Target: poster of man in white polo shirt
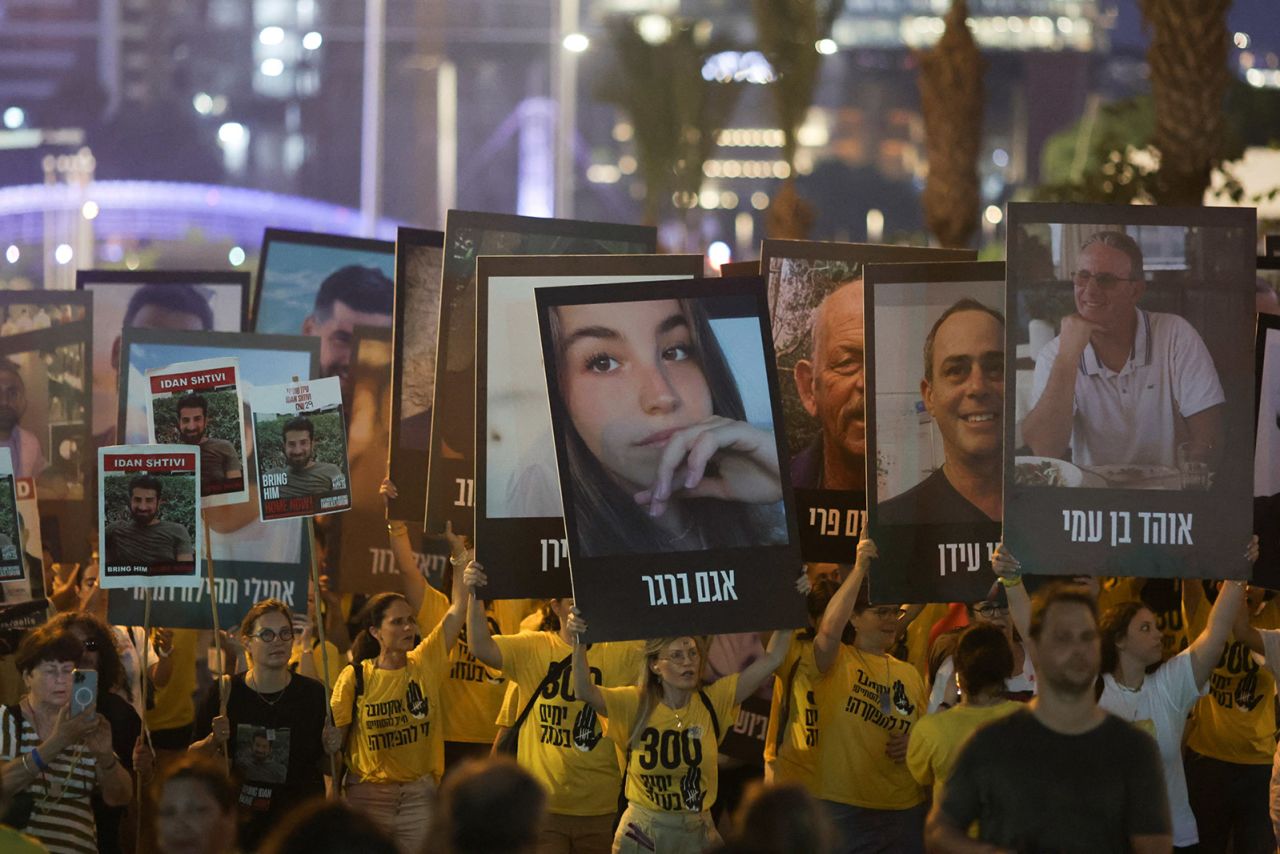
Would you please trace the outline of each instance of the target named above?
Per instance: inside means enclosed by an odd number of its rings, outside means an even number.
[[[1014,540],[1040,538],[1034,550],[1058,548],[1057,566],[1077,574],[1222,577],[1246,573],[1246,567],[1212,567],[1206,543],[1217,540],[1220,521],[1239,531],[1238,542],[1248,541],[1248,526],[1227,512],[1245,513],[1244,493],[1251,478],[1253,388],[1254,218],[1251,211],[1034,204],[1010,205],[1006,350],[1017,355],[1006,363],[1006,402],[1005,525],[1029,525]],[[1028,502],[1010,517],[1022,497]]]

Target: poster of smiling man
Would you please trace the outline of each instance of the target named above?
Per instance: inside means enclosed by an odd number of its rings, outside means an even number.
[[[1031,572],[1151,577],[1248,577],[1243,551],[1251,535],[1254,410],[1255,215],[1252,209],[1016,204],[1009,207],[1006,351],[1005,418],[1005,543]]]
[[[973,251],[780,240],[764,240],[760,268],[768,283],[769,305],[777,374],[789,442],[787,458],[795,493],[802,552],[806,562],[852,563],[865,512],[866,456],[866,416],[864,381],[863,265],[874,262],[953,261],[975,260]]]
[[[781,463],[785,441],[772,357],[763,278],[752,277],[544,288],[535,289],[575,598],[591,623],[590,640],[622,640],[693,632],[713,634],[798,626],[805,622],[803,599],[794,587],[801,560],[787,474]]]
[[[202,555],[202,536],[199,503],[200,456],[198,447],[186,445],[125,445],[99,449],[99,530],[103,533],[100,581],[102,589],[199,586],[204,582],[199,568]]]
[[[253,388],[250,398],[259,471],[259,498],[262,521],[297,518],[345,511],[351,506],[345,424],[340,383],[335,376],[315,380]]]
[[[1003,449],[1004,329],[1004,265],[998,261],[927,264],[869,264],[864,271],[867,355],[866,388],[868,417],[867,454],[876,464],[868,479],[868,518],[880,554],[871,571],[871,599],[877,603],[975,602],[985,599],[995,579],[990,567],[990,552],[1000,540]]]
[[[477,559],[489,569],[487,595],[495,599],[569,596],[571,588],[561,500],[534,296],[534,288],[693,278],[702,274],[703,260],[701,255],[599,255],[591,256],[485,256],[478,260],[476,471],[477,475],[476,536]]]
[[[241,503],[248,500],[244,474],[244,431],[243,408],[239,384],[239,359],[229,358],[176,364],[146,372],[150,388],[148,400],[148,427],[152,443],[182,443],[199,447],[201,455],[201,485],[202,507]]]

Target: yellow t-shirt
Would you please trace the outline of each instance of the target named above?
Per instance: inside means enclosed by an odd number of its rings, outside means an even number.
[[[1270,765],[1276,750],[1276,684],[1271,672],[1245,644],[1232,638],[1210,676],[1208,693],[1196,703],[1188,730],[1187,745],[1197,753],[1226,762],[1254,765]],[[1273,599],[1251,623],[1259,629],[1280,629],[1280,601]],[[1197,636],[1207,625],[1210,602],[1204,601],[1189,621],[1193,636]]]
[[[443,770],[443,741],[441,729],[441,685],[446,676],[447,658],[442,625],[438,625],[415,649],[408,653],[406,667],[395,670],[378,669],[374,660],[367,659],[358,665],[363,669],[364,690],[359,699],[355,724],[351,720],[355,685],[353,665],[344,668],[334,689],[331,705],[335,724],[340,727],[353,725],[347,741],[347,766],[357,780],[376,782],[410,782],[431,774],[438,782]]]
[[[1114,606],[1139,599],[1140,579],[1125,577],[1107,577],[1099,577],[1099,591],[1097,599],[1097,608],[1099,616],[1103,615]]]
[[[923,791],[904,764],[889,759],[885,751],[891,735],[907,734],[928,706],[922,677],[914,666],[887,655],[874,655],[842,644],[829,671],[815,680],[815,695],[822,725],[822,748],[818,753],[818,795],[821,799],[872,809],[894,810],[911,808],[923,801]]]
[[[635,686],[602,689],[607,711],[606,733],[617,745],[620,762],[626,764],[625,798],[640,807],[659,812],[703,812],[714,806],[718,789],[718,744],[710,712],[695,691],[682,709],[674,710],[660,702],[655,705],[636,744],[627,756],[628,741],[639,711],[642,690]],[[722,736],[736,718],[734,699],[739,674],[731,674],[703,689],[719,721]]]
[[[923,786],[940,786],[949,778],[961,748],[973,732],[984,724],[1003,717],[1025,706],[1021,702],[1006,700],[987,707],[976,707],[962,704],[935,714],[926,715],[916,722],[910,733],[906,763],[911,775]]]
[[[601,726],[593,709],[573,694],[571,666],[558,667],[573,651],[555,632],[538,632],[495,636],[494,641],[502,652],[504,674],[519,687],[518,695],[524,699],[513,713],[511,724],[554,665],[560,676],[542,690],[521,727],[517,756],[518,763],[544,784],[548,794],[548,812],[582,817],[612,814],[616,809],[621,773],[613,746],[604,740]],[[589,648],[588,659],[595,684],[611,688],[635,683],[643,666],[643,646],[641,642],[596,644]]]
[[[776,671],[763,758],[770,778],[775,783],[798,783],[812,791],[816,778],[816,749],[819,735],[818,711],[813,690],[813,679],[816,672],[813,655],[813,640],[806,631],[803,638],[797,633],[782,664]],[[789,706],[785,730],[780,741],[778,731],[781,721],[783,696],[789,680],[790,684]]]
[[[508,680],[503,702],[496,717],[495,726],[499,728],[507,728],[513,725],[523,707],[520,689],[515,681]]]
[[[930,636],[934,625],[949,615],[950,607],[947,603],[933,603],[925,606],[908,627],[906,635],[908,662],[915,666],[923,678],[927,676],[929,666]]]
[[[146,711],[146,719],[149,730],[157,731],[192,725],[195,719],[195,705],[193,697],[196,687],[196,660],[199,643],[199,632],[194,629],[173,629],[172,673],[166,685],[154,689],[154,706]]]
[[[326,640],[324,644],[324,654],[318,644],[311,651],[317,680],[323,683],[323,679],[320,675],[324,669],[325,653],[328,659],[328,686],[331,691],[347,661],[347,659],[332,642]],[[295,646],[291,653],[289,668],[295,672],[299,671],[301,658],[303,651],[300,646]]]

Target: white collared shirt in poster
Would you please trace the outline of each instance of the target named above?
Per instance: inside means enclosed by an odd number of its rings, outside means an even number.
[[[1092,344],[1087,345],[1077,365],[1071,443],[1073,463],[1087,466],[1116,464],[1176,466],[1177,439],[1175,412],[1185,418],[1226,401],[1213,360],[1197,331],[1182,316],[1138,310],[1136,337],[1130,358],[1117,373],[1099,362]],[[1037,354],[1030,406],[1034,407],[1042,395],[1060,347],[1060,337],[1055,337]]]
[[[1265,340],[1265,357],[1260,380],[1260,388],[1254,474],[1254,496],[1265,497],[1280,494],[1280,329],[1267,329]]]
[[[1198,698],[1207,692],[1207,680],[1203,688],[1196,685],[1190,651],[1185,650],[1163,664],[1154,672],[1146,676],[1141,687],[1136,691],[1121,686],[1110,673],[1103,674],[1104,689],[1098,702],[1100,707],[1145,731],[1154,737],[1159,748],[1169,800],[1175,848],[1198,844],[1198,833],[1195,817],[1190,807],[1182,755],[1182,739],[1189,712]]]

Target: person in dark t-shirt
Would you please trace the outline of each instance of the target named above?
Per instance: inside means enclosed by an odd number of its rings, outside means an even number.
[[[950,306],[934,324],[924,345],[925,375],[921,382],[921,395],[942,437],[945,464],[920,484],[879,506],[878,522],[882,524],[958,523],[998,521],[1002,518],[1002,487],[1004,372],[1004,316],[973,299],[965,298]]]
[[[241,478],[243,470],[238,453],[231,442],[207,435],[207,416],[208,404],[206,398],[198,393],[185,394],[178,402],[177,409],[179,435],[182,443],[200,446],[201,455],[201,477],[202,487],[211,484],[218,484]]]
[[[1170,851],[1172,846],[1170,813],[1157,744],[1148,734],[1099,708],[1094,695],[1102,655],[1094,599],[1083,587],[1054,584],[1037,599],[1031,618],[1028,643],[1039,679],[1039,694],[1025,709],[978,729],[962,749],[951,776],[936,800],[926,828],[926,841],[931,852],[1026,851],[1091,854]],[[966,831],[976,820],[978,839],[971,839]]]
[[[305,416],[298,416],[287,421],[282,429],[283,451],[287,464],[283,472],[286,476],[285,483],[280,486],[279,494],[280,498],[287,498],[317,495],[346,488],[346,477],[342,469],[336,465],[314,460],[314,423]]]
[[[106,529],[106,563],[110,565],[152,566],[160,564],[193,562],[194,554],[190,534],[185,525],[159,518],[162,501],[162,483],[157,477],[142,475],[132,479],[129,489],[131,521],[110,523]]]

